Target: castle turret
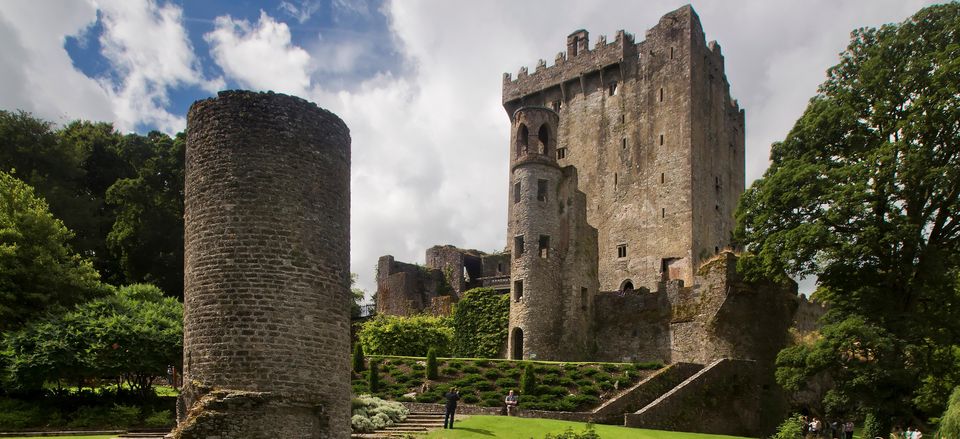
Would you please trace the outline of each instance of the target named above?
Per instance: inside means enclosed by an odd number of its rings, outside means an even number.
[[[512,251],[511,279],[512,283],[510,321],[509,356],[513,358],[554,358],[557,352],[563,315],[559,296],[562,285],[561,272],[561,255],[557,254],[553,245],[560,234],[560,211],[562,204],[558,189],[563,174],[555,159],[558,115],[550,109],[539,107],[523,107],[513,114],[511,145],[511,189],[508,232]]]

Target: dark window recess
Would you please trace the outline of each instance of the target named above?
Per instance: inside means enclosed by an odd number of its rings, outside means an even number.
[[[664,89],[661,87],[659,90],[659,102],[662,102],[664,97]]]
[[[670,59],[674,59],[674,47],[671,47],[670,50]]]
[[[715,254],[718,254],[719,252],[719,247],[717,246],[715,246]]]
[[[580,294],[580,301],[581,309],[585,311],[586,310],[588,309],[588,289],[585,287],[581,287]]]
[[[513,293],[515,302],[516,301],[520,301],[522,299],[523,295],[523,281],[521,280],[515,280],[514,283]]]
[[[519,130],[518,128],[516,143],[516,154],[518,157],[524,154],[528,151],[529,131],[525,124],[521,124]]]
[[[549,258],[550,237],[547,235],[540,235],[539,238],[538,248],[539,252],[539,256],[542,258]]]
[[[524,250],[524,239],[523,235],[514,237],[514,257],[519,258],[523,254]]]
[[[624,149],[624,151],[627,147],[627,139],[625,138],[623,138],[621,144],[622,142],[622,149]]]
[[[566,148],[564,147],[562,147],[557,149],[557,159],[564,159],[566,155]]]
[[[503,270],[502,269],[502,263],[498,263],[497,266],[497,270],[498,274],[502,274]]]
[[[543,123],[538,131],[538,138],[540,145],[539,153],[546,155],[550,154],[549,153],[549,129],[547,125]]]
[[[661,134],[659,136],[659,145],[661,145],[661,147],[664,143],[664,136],[665,135]]]
[[[521,199],[521,183],[517,181],[514,185],[513,190],[513,199],[514,203],[518,203]]]
[[[621,115],[620,117],[620,121],[621,123],[625,123],[625,115]]]
[[[715,187],[718,192],[721,188],[720,180],[718,176],[715,176]]]
[[[665,208],[662,208],[661,215],[662,218],[665,218]]]
[[[617,246],[617,254],[618,258],[625,258],[627,255],[627,245],[625,244],[621,244]]]
[[[663,173],[661,173],[661,183],[662,185],[665,181],[665,174]]]
[[[614,187],[617,188],[618,184],[618,173],[615,173],[614,176]]]
[[[548,180],[538,179],[537,184],[537,201],[547,201],[548,185]]]
[[[608,92],[609,96],[613,96],[617,95],[618,89],[618,85],[616,81],[609,83],[608,90]]]
[[[561,110],[562,106],[562,101],[560,100],[556,100],[551,103],[552,108],[555,112],[559,112]]]

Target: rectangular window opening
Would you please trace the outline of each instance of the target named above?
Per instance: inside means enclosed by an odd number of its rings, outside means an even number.
[[[662,208],[661,211],[661,217],[664,218],[665,218],[665,208]]]
[[[549,258],[550,237],[547,235],[539,235],[539,256],[542,258]]]
[[[514,258],[520,258],[524,251],[524,239],[523,235],[519,235],[514,238]]]
[[[514,203],[518,203],[521,199],[521,183],[517,181],[514,185],[513,190],[513,201]]]
[[[621,123],[625,123],[625,115],[621,115],[620,117],[620,121]]]
[[[627,147],[627,140],[626,138],[622,138],[622,149],[624,149],[624,151]]]
[[[664,136],[665,135],[661,134],[659,136],[659,145],[664,145]]]
[[[664,94],[664,89],[661,87],[659,90],[659,102],[663,102]]]
[[[617,188],[618,184],[618,173],[615,173],[614,176],[614,187]]]
[[[621,244],[617,246],[617,257],[620,258],[625,258],[627,255],[627,245],[625,244]]]
[[[617,95],[618,89],[618,85],[616,81],[609,83],[608,90],[608,92],[609,96],[613,96]]]
[[[537,201],[547,201],[548,185],[548,180],[538,179],[537,184]]]
[[[562,147],[557,149],[557,159],[564,159],[566,155],[566,148],[564,147]]]
[[[670,50],[670,59],[674,59],[674,47],[671,47]]]
[[[514,281],[514,286],[513,290],[514,300],[518,302],[522,299],[523,295],[523,281],[521,280],[518,280]]]
[[[552,108],[555,112],[559,112],[561,110],[562,106],[562,101],[560,100],[556,100],[551,103],[552,107]]]
[[[665,174],[663,173],[661,173],[661,184],[664,184],[665,180]]]

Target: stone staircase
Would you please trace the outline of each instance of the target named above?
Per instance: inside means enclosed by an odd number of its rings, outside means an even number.
[[[415,435],[424,433],[436,429],[443,428],[444,413],[411,412],[404,421],[371,433],[359,434],[353,434],[350,438],[357,439],[399,438],[408,435]]]

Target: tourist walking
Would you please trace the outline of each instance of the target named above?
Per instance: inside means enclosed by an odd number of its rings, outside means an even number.
[[[444,423],[444,428],[453,429],[454,419],[457,407],[457,403],[460,397],[457,387],[454,387],[444,395],[446,399]]]
[[[850,420],[849,420],[844,423],[843,428],[844,434],[843,439],[853,439],[854,425],[854,423]]]

